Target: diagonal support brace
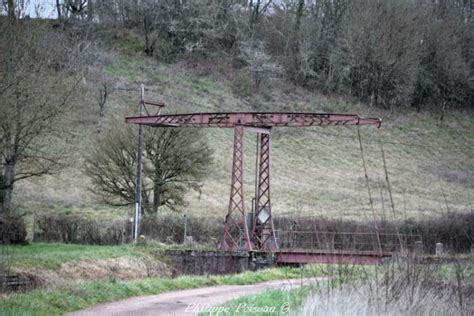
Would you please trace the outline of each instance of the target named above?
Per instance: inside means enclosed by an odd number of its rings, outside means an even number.
[[[221,244],[221,251],[230,251],[243,250],[252,251],[252,246],[250,240],[250,236],[247,223],[247,214],[245,210],[245,204],[243,187],[244,169],[243,149],[244,149],[243,139],[244,135],[244,126],[240,125],[235,125],[234,130],[233,157],[231,181],[231,187],[228,211],[225,219],[224,232],[224,237]]]
[[[252,239],[255,249],[264,250],[274,250],[278,249],[275,233],[272,215],[271,202],[270,174],[271,166],[271,134],[269,129],[269,133],[260,133],[260,151],[258,168],[257,173],[258,171],[256,206],[253,222]]]

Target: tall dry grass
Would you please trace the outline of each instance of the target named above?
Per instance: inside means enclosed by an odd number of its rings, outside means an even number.
[[[312,293],[297,315],[425,315],[474,315],[474,265],[472,259],[463,261],[457,259],[447,264],[434,263],[426,264],[419,264],[414,256],[397,259],[378,267],[365,267],[351,270],[351,274],[347,274],[348,268],[341,266],[333,269],[333,282],[321,282],[312,286]],[[340,279],[337,275],[346,275],[345,279]]]

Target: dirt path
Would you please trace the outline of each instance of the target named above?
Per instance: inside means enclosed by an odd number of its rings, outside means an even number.
[[[218,286],[169,292],[157,295],[130,298],[125,300],[97,305],[87,309],[67,314],[70,316],[117,315],[196,315],[207,308],[220,305],[226,302],[241,296],[258,293],[268,289],[289,289],[297,287],[303,284],[309,284],[312,279],[295,279],[293,280],[281,280],[259,283],[251,285],[240,285]]]

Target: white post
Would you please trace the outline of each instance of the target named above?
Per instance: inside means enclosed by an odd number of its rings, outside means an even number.
[[[184,228],[183,237],[183,244],[187,243],[186,242],[187,236],[187,217],[185,213],[183,216],[183,224]]]
[[[134,223],[134,240],[136,241],[138,237],[139,227],[140,227],[141,209],[141,203],[142,167],[142,124],[139,124],[138,128],[137,145],[137,163],[136,186],[136,197]],[[143,116],[144,96],[144,84],[141,84],[140,88],[141,92],[139,107],[139,116]]]
[[[443,245],[442,243],[436,243],[436,255],[439,256],[443,255],[444,252]]]

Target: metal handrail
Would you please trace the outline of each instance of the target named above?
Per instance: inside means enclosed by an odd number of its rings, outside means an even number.
[[[373,232],[351,232],[309,231],[298,231],[294,230],[284,231],[280,230],[277,237],[280,248],[288,247],[293,248],[297,247],[305,249],[318,249],[322,250],[337,249],[376,249],[378,245],[374,238],[378,236],[382,241],[380,245],[381,250],[387,250],[394,251],[403,249],[403,247],[410,249],[414,248],[418,242],[422,241],[421,235],[411,234],[398,234],[382,233],[378,234]]]

